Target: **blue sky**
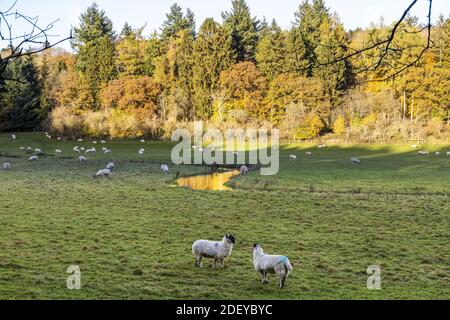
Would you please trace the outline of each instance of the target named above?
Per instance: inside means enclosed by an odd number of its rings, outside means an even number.
[[[115,29],[120,31],[126,20],[134,27],[140,27],[147,23],[146,36],[154,30],[159,30],[171,5],[176,2],[184,8],[190,7],[196,15],[197,28],[205,18],[212,17],[221,22],[221,12],[229,10],[231,0],[179,0],[175,1],[155,0],[129,0],[125,1],[111,0],[96,0],[99,5],[113,21]],[[411,0],[325,0],[332,11],[336,11],[348,30],[358,27],[366,27],[372,22],[378,21],[381,15],[388,24],[399,18]],[[47,23],[59,18],[59,22],[55,24],[53,34],[67,35],[71,25],[77,25],[79,15],[94,1],[90,0],[18,0],[17,9],[32,16],[39,15],[40,21]],[[269,21],[275,18],[283,28],[289,28],[294,18],[294,12],[302,0],[246,0],[253,14],[259,18],[265,17]],[[450,12],[450,0],[433,0],[433,20],[436,20],[440,13],[448,16]],[[426,21],[428,0],[419,0],[417,7],[412,13],[419,16],[421,21]],[[3,9],[14,1],[12,0],[0,0],[0,8]],[[69,44],[65,43],[64,48],[69,49]],[[16,26],[16,30],[20,30],[20,26]]]

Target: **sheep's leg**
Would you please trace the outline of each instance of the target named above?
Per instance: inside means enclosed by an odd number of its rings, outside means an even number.
[[[264,271],[261,271],[262,281],[263,286],[265,283],[265,276]]]
[[[196,260],[196,266],[200,268],[202,268],[202,262],[201,264],[202,258],[203,257],[197,257]]]
[[[284,274],[280,276],[280,289],[283,289],[285,287],[286,275]]]
[[[216,264],[217,259],[215,257],[213,263],[211,267],[214,269]]]
[[[223,271],[224,268],[224,259],[222,259],[221,262],[221,267]]]

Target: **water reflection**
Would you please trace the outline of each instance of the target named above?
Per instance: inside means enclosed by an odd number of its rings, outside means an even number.
[[[229,180],[240,174],[240,172],[236,170],[237,171],[229,171],[222,173],[216,173],[207,175],[203,175],[181,178],[177,180],[177,184],[182,187],[186,187],[193,190],[203,190],[226,191],[233,190],[225,185]]]

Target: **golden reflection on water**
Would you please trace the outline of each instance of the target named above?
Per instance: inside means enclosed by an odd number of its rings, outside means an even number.
[[[177,184],[182,187],[186,187],[193,190],[202,190],[225,191],[234,190],[224,185],[230,180],[241,173],[237,171],[229,171],[222,173],[216,173],[207,175],[203,175],[181,178],[177,180]]]

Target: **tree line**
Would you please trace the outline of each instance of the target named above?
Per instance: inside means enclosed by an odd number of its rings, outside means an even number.
[[[449,99],[450,77],[450,18],[441,16],[431,32],[432,47],[419,60],[401,73],[391,77],[392,71],[407,65],[416,58],[427,39],[425,30],[416,17],[409,16],[401,22],[388,52],[376,47],[357,56],[341,59],[358,48],[367,47],[388,36],[393,26],[380,21],[365,29],[346,31],[338,16],[328,9],[323,0],[302,1],[294,14],[295,20],[290,30],[283,30],[275,20],[270,22],[253,17],[245,0],[232,0],[230,11],[222,13],[222,23],[207,18],[197,30],[194,12],[174,4],[159,31],[145,37],[143,27],[132,28],[127,22],[118,34],[104,11],[95,3],[81,14],[79,26],[75,28],[72,43],[73,53],[52,49],[35,56],[25,56],[8,65],[6,72],[9,81],[0,80],[0,131],[32,130],[43,127],[58,134],[73,137],[84,135],[103,137],[169,137],[175,128],[189,127],[193,120],[205,120],[210,127],[246,126],[278,127],[285,138],[300,140],[312,139],[328,133],[343,139],[370,140],[408,138],[444,138],[450,131],[450,103]],[[6,55],[10,49],[5,48],[1,54]]]

